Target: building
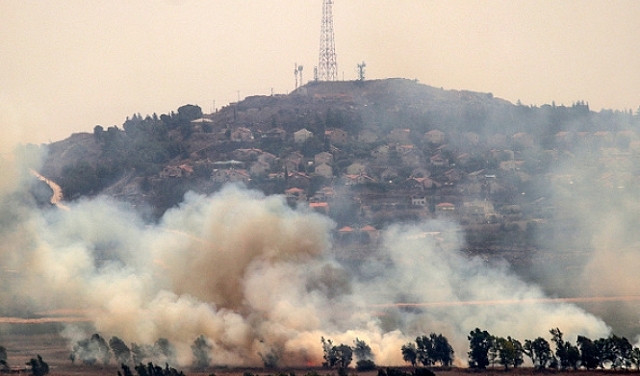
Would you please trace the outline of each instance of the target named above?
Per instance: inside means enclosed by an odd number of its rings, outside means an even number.
[[[293,133],[294,138],[294,142],[299,144],[303,143],[314,136],[313,132],[310,131],[305,128],[303,128]]]

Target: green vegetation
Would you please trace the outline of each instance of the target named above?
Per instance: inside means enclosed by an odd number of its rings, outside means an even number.
[[[36,355],[38,356],[35,358],[31,358],[30,361],[25,364],[30,367],[32,376],[43,376],[49,373],[49,366],[43,359],[40,355]]]

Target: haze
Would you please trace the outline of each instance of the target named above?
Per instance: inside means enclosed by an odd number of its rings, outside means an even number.
[[[0,120],[4,138],[16,142],[49,142],[67,137],[71,132],[90,131],[95,124],[120,126],[130,114],[166,113],[188,103],[200,105],[206,113],[248,95],[291,92],[295,84],[293,72],[295,62],[304,66],[304,81],[311,80],[317,63],[322,1],[314,0],[121,1],[78,1],[52,2],[8,0],[0,2]],[[516,103],[517,99],[526,104],[589,102],[592,108],[637,109],[640,104],[640,50],[637,45],[640,4],[635,0],[601,1],[520,1],[492,0],[471,2],[462,0],[426,1],[336,0],[333,10],[339,76],[347,80],[356,79],[356,63],[367,62],[366,78],[405,77],[433,86],[487,92]]]

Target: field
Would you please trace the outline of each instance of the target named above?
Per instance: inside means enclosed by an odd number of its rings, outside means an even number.
[[[116,376],[119,369],[115,364],[107,366],[88,366],[80,364],[72,364],[69,359],[69,347],[65,340],[57,332],[60,328],[59,324],[53,323],[49,324],[31,325],[0,324],[0,344],[7,349],[9,363],[13,369],[24,368],[24,363],[40,354],[50,367],[50,376],[79,376],[84,375],[107,376]],[[577,374],[583,376],[597,376],[621,373],[629,374],[637,372],[627,371],[618,372],[608,371],[575,371],[561,372],[550,370],[543,372],[535,371],[531,368],[511,369],[507,372],[499,367],[479,372],[463,368],[441,369],[434,369],[435,375],[452,376],[460,376],[483,375],[489,376],[520,375]],[[294,373],[299,376],[314,372],[321,376],[337,376],[337,371],[319,368],[279,369],[249,368],[244,369],[212,367],[204,372],[194,372],[186,368],[179,368],[188,376],[208,376],[212,374],[219,376],[243,376],[247,371],[257,376],[263,376]],[[361,372],[350,370],[349,375],[370,376],[377,376],[377,371]],[[404,371],[411,371],[411,367],[405,367]]]

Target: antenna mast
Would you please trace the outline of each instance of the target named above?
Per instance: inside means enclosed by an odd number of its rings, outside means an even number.
[[[332,10],[333,0],[323,0],[323,9],[320,42],[319,56],[318,73],[318,79],[322,81],[333,81],[337,80],[337,67],[335,47],[334,36]]]

